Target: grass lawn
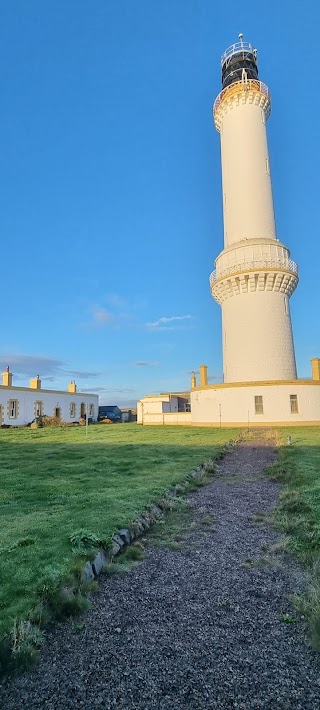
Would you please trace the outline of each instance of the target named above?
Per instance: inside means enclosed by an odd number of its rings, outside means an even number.
[[[289,430],[281,428],[280,432],[284,446],[280,450],[278,463],[270,469],[272,477],[286,484],[280,495],[280,502],[274,513],[274,518],[278,527],[288,535],[288,546],[308,568],[311,581],[309,590],[303,598],[296,600],[298,609],[308,620],[312,644],[316,648],[320,648],[320,427],[300,427]],[[292,441],[291,445],[287,445],[287,438],[289,434]]]
[[[290,430],[286,429],[280,429],[282,440],[284,445],[280,452],[278,464],[274,468],[275,477],[285,482],[286,486],[281,493],[280,502],[277,512],[277,517],[285,528],[290,537],[289,545],[291,549],[295,551],[303,561],[310,563],[320,554],[320,427],[301,427]],[[287,445],[287,435],[291,436],[292,445]]]
[[[124,527],[169,487],[183,479],[192,468],[209,458],[214,458],[227,441],[238,436],[239,430],[225,429],[168,427],[143,427],[132,423],[116,426],[98,425],[89,427],[87,441],[85,427],[0,430],[1,472],[0,506],[1,514],[0,547],[0,639],[13,627],[14,621],[27,618],[30,611],[36,604],[49,569],[61,564],[67,568],[74,558],[69,538],[76,530],[85,529],[95,534],[99,539],[108,541],[120,527]]]

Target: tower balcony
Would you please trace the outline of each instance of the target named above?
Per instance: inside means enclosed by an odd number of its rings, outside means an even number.
[[[241,79],[226,86],[218,95],[213,105],[213,113],[216,129],[220,132],[223,117],[227,112],[231,108],[235,105],[251,103],[260,106],[264,111],[266,121],[269,117],[271,112],[271,97],[270,92],[266,84],[256,79]]]
[[[226,98],[230,98],[243,92],[254,91],[262,94],[270,99],[271,98],[270,91],[267,85],[259,80],[253,79],[245,81],[241,80],[233,83],[222,90],[217,97],[214,102],[213,108],[214,114],[222,102]]]
[[[245,42],[241,40],[241,41],[234,43],[226,49],[221,58],[221,67],[223,67],[227,61],[231,59],[235,56],[242,56],[244,59],[248,56],[252,57],[256,60],[257,51],[251,43]]]
[[[291,258],[280,258],[272,257],[270,258],[248,260],[245,262],[236,262],[232,264],[217,264],[217,268],[210,274],[210,288],[213,298],[220,304],[228,297],[242,293],[261,291],[279,291],[290,297],[294,291],[298,283],[298,265]]]

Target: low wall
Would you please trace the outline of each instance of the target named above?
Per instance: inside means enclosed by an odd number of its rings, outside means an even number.
[[[185,426],[188,425],[192,425],[191,418],[191,412],[181,412],[159,413],[148,414],[144,411],[143,417],[139,421],[140,424],[147,425],[181,425]]]

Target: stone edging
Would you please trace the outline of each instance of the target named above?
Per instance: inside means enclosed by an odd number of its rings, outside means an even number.
[[[108,563],[112,562],[114,558],[126,547],[130,545],[154,524],[158,520],[162,517],[165,512],[172,509],[173,501],[188,488],[189,484],[192,480],[200,480],[204,478],[206,474],[213,473],[217,461],[221,458],[233,448],[241,436],[237,440],[227,443],[222,449],[221,455],[214,459],[209,459],[188,474],[182,482],[169,489],[156,503],[147,508],[145,512],[134,519],[130,526],[121,529],[113,536],[109,549],[100,548],[93,562],[87,561],[82,572],[82,581],[90,582],[98,577]]]

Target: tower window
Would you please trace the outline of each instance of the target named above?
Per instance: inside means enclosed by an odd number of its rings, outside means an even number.
[[[266,158],[266,170],[267,174],[271,175],[270,174],[270,169],[269,160],[270,159]]]
[[[285,314],[288,315],[288,300],[286,296],[284,298],[284,306]]]
[[[291,414],[299,413],[298,412],[298,400],[297,395],[290,395],[290,402]]]
[[[265,123],[265,113],[263,109],[261,111],[261,119],[262,123],[266,124]]]
[[[255,414],[263,414],[263,397],[261,396],[255,396]]]

